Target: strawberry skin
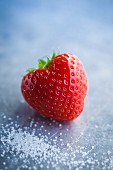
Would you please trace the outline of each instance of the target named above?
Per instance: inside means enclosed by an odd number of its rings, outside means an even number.
[[[64,54],[61,54],[54,57],[45,68],[41,68],[34,70],[31,72],[25,75],[22,80],[21,89],[23,95],[28,104],[38,111],[37,112],[46,117],[50,117],[56,120],[72,120],[78,117],[82,111],[84,107],[84,100],[86,95],[87,89],[87,77],[83,66],[77,56],[67,53]]]

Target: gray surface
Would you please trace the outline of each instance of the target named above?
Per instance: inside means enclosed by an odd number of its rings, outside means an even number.
[[[96,158],[100,164],[92,166],[88,161],[82,169],[108,169],[113,169],[113,30],[113,1],[108,1],[65,1],[63,0],[58,2],[54,1],[41,1],[0,1],[0,123],[3,123],[3,114],[15,120],[16,114],[20,115],[20,126],[23,126],[23,122],[27,121],[27,115],[31,116],[36,113],[25,103],[23,103],[23,99],[21,95],[20,86],[22,76],[27,68],[36,66],[37,59],[51,53],[54,49],[61,52],[70,52],[76,54],[84,64],[88,76],[89,84],[89,89],[85,104],[85,109],[79,118],[69,123],[63,123],[62,129],[54,127],[51,129],[45,126],[45,128],[53,134],[57,131],[57,136],[61,130],[64,134],[63,140],[68,143],[74,144],[73,150],[79,146],[84,147],[86,152],[89,157],[94,157],[94,153],[96,153]],[[0,159],[0,169],[5,169],[2,162],[7,159],[5,157]],[[8,163],[7,167],[12,170],[17,169],[18,165],[14,166]],[[38,117],[44,122],[48,122],[49,120]],[[73,165],[70,169],[76,169]],[[65,131],[68,127],[69,132]],[[77,143],[73,143],[77,140]]]

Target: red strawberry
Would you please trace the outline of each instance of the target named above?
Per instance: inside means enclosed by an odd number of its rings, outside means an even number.
[[[86,95],[87,89],[87,77],[83,66],[78,58],[74,55],[68,53],[62,54],[56,56],[54,52],[51,60],[47,59],[47,62],[43,60],[39,60],[39,68],[37,69],[33,69],[29,70],[29,73],[24,76],[22,82],[21,87],[22,93],[25,99],[28,103],[30,105],[35,109],[41,114],[46,117],[50,117],[57,120],[70,120],[74,119],[79,116],[83,109],[84,105],[84,99]]]

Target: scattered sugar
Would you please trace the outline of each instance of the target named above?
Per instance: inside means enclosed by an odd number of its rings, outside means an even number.
[[[63,139],[63,137],[64,133],[60,127],[64,127],[63,126],[62,124],[55,121],[52,121],[51,126],[49,122],[50,128],[52,128],[52,124],[54,124],[57,126],[57,131],[54,131],[54,133],[49,132],[45,127],[45,122],[42,122],[42,123],[39,128],[38,122],[35,122],[34,118],[30,122],[28,126],[20,126],[19,121],[19,116],[17,116],[15,121],[13,122],[11,118],[3,117],[3,118],[8,120],[8,122],[6,125],[5,123],[1,125],[2,131],[0,132],[1,136],[1,143],[0,150],[1,148],[0,157],[5,158],[2,164],[3,168],[0,170],[5,169],[9,169],[9,164],[12,169],[13,169],[22,170],[20,169],[34,170],[41,169],[46,170],[51,169],[56,170],[65,169],[74,169],[78,170],[87,168],[93,170],[97,169],[97,167],[101,167],[101,169],[112,169],[113,167],[113,159],[112,152],[108,149],[107,153],[103,153],[99,161],[97,158],[97,153],[95,152],[92,155],[90,154],[93,149],[94,152],[96,146],[93,145],[88,148],[87,146],[80,146],[80,144],[78,144],[80,137],[74,141],[72,137],[70,137],[72,142],[67,141]],[[65,133],[69,134],[69,129],[67,128],[65,132]],[[85,135],[81,131],[80,135]]]
[[[94,146],[92,146],[92,149],[94,149]]]
[[[111,153],[112,152],[108,150],[107,152],[109,156]]]
[[[62,127],[62,124],[59,124],[59,127]]]
[[[1,141],[3,145],[6,149],[6,151],[4,151],[3,150],[2,155],[8,154],[6,153],[14,154],[11,156],[17,157],[20,159],[24,160],[24,162],[29,164],[28,159],[30,156],[31,160],[32,160],[36,162],[40,165],[40,168],[43,168],[43,165],[44,161],[48,160],[53,161],[53,160],[56,161],[58,160],[58,156],[60,152],[59,148],[58,148],[54,145],[50,144],[52,143],[48,141],[48,137],[40,134],[37,136],[36,137],[35,132],[29,133],[28,131],[24,130],[17,125],[16,126],[16,127],[18,126],[17,130],[15,127],[11,126],[12,124],[8,125],[10,126],[7,128],[3,128],[4,133],[5,134],[1,136]],[[7,163],[3,162],[4,165]],[[54,159],[53,157],[54,155]],[[29,168],[30,170],[30,167]]]
[[[3,165],[6,165],[6,162],[3,162]]]
[[[25,103],[25,100],[23,99],[22,98],[20,102],[22,103]]]
[[[3,118],[6,119],[6,115],[4,115]]]
[[[9,117],[8,120],[12,120],[13,119]]]

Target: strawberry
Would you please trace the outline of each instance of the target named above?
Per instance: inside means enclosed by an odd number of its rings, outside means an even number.
[[[54,119],[63,121],[64,120],[72,120],[78,117],[82,111],[84,107],[84,99],[86,95],[87,89],[87,77],[83,66],[77,56],[67,53],[56,55],[54,51],[51,61],[48,57],[47,61],[40,59],[38,65],[38,69],[28,69],[29,73],[28,73],[23,77],[21,86],[21,90],[24,97],[30,106],[31,106],[38,111],[37,112],[46,117],[50,117]]]

